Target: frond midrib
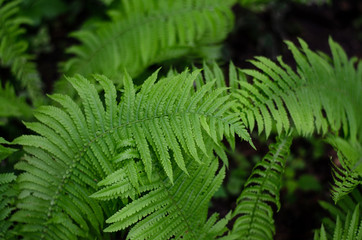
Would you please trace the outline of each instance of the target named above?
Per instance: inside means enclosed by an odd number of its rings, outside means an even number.
[[[189,233],[190,232],[193,236],[195,240],[196,238],[196,237],[193,232],[189,222],[187,219],[187,218],[175,200],[173,196],[167,187],[164,181],[162,179],[161,181],[162,185],[164,190],[168,192],[167,193],[168,196],[171,200],[174,206],[175,206],[181,217],[186,224]],[[159,174],[159,172],[156,173]]]
[[[248,237],[252,234],[251,231],[253,228],[252,229],[252,224],[257,216],[255,214],[258,205],[261,194],[261,190],[262,190],[265,183],[268,178],[271,169],[273,164],[277,163],[277,158],[278,158],[280,153],[283,149],[284,146],[287,142],[287,138],[284,138],[281,143],[280,145],[279,143],[277,150],[273,156],[272,160],[270,164],[268,164],[268,168],[263,171],[268,174],[264,177],[263,176],[263,180],[258,189],[257,197],[254,203],[253,210],[252,209],[251,219],[249,223],[249,227],[247,229],[247,233],[246,237]]]

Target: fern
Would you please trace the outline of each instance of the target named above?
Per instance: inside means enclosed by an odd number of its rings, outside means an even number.
[[[334,184],[332,187],[332,197],[335,202],[337,202],[346,195],[348,194],[356,188],[361,182],[360,177],[354,172],[350,170],[342,169],[341,169],[334,165],[333,174]]]
[[[0,176],[0,238],[3,239],[8,239],[10,234],[9,232],[9,228],[10,228],[12,224],[9,220],[9,217],[11,213],[14,209],[14,200],[17,193],[14,189],[12,189],[14,181],[17,177],[12,173],[1,173]]]
[[[329,212],[330,217],[325,217],[321,220],[324,227],[328,237],[332,236],[334,231],[336,228],[336,222],[339,217],[341,222],[346,222],[348,214],[352,213],[355,209],[362,201],[362,192],[361,185],[360,185],[347,195],[340,199],[337,203],[333,204],[325,201],[320,201],[320,205],[327,211]],[[362,209],[359,209],[361,215],[362,213]]]
[[[281,185],[281,176],[284,171],[286,158],[289,154],[289,148],[291,144],[291,137],[280,138],[275,144],[270,146],[270,151],[254,168],[249,178],[245,184],[244,189],[237,201],[237,206],[233,213],[233,217],[238,216],[228,236],[222,239],[228,240],[237,239],[244,239],[253,240],[262,239],[264,240],[273,238],[275,231],[272,205],[276,206],[278,210],[280,209],[279,192]]]
[[[4,88],[3,89],[0,85],[0,117],[5,119],[0,119],[0,125],[5,123],[6,119],[10,117],[27,118],[31,117],[32,111],[32,110],[28,104],[26,104],[25,99],[22,97],[17,97],[13,88],[10,84],[6,84]]]
[[[335,202],[337,202],[343,197],[349,193],[357,186],[362,183],[362,168],[361,164],[362,154],[362,149],[360,143],[355,143],[353,144],[342,139],[334,137],[327,140],[337,151],[339,160],[343,168],[339,168],[334,164],[333,174],[334,184],[332,187],[332,197]]]
[[[23,24],[29,24],[30,20],[18,16],[19,8],[19,4],[21,1],[17,0],[8,2],[3,0],[0,0],[0,65],[3,67],[10,67],[11,72],[26,90],[29,95],[29,97],[35,106],[41,105],[43,98],[41,88],[42,84],[34,62],[31,61],[32,57],[26,53],[28,45],[27,42],[21,39],[22,35],[25,31],[24,29],[20,27]]]
[[[225,169],[223,168],[215,175],[218,168],[218,161],[209,157],[204,157],[202,166],[191,160],[187,160],[187,168],[191,174],[187,174],[180,169],[175,171],[175,180],[173,184],[165,174],[158,174],[149,182],[145,173],[140,170],[139,164],[135,164],[135,169],[143,183],[139,188],[139,193],[141,197],[129,203],[107,220],[106,222],[112,224],[104,230],[107,231],[118,231],[132,226],[126,239],[169,239],[173,237],[177,239],[214,239],[216,235],[220,235],[226,230],[225,225],[228,222],[224,220],[224,224],[221,223],[221,227],[206,221],[209,200],[220,186],[225,175]],[[104,200],[118,198],[125,200],[133,196],[136,190],[132,185],[131,175],[127,169],[127,164],[124,164],[125,167],[121,168],[98,184],[105,187],[93,195],[95,198]]]
[[[248,83],[244,75],[240,74],[239,88],[234,95],[238,100],[238,107],[244,124],[251,130],[257,125],[259,134],[265,130],[267,137],[275,126],[278,133],[287,132],[293,126],[300,135],[308,136],[315,132],[324,134],[331,131],[337,134],[342,127],[345,138],[354,141],[361,141],[362,134],[361,111],[359,104],[362,100],[362,80],[362,63],[357,64],[359,68],[355,69],[356,57],[349,60],[341,47],[330,39],[329,43],[331,48],[333,59],[332,63],[322,55],[316,53],[310,50],[305,42],[300,40],[302,51],[298,50],[293,43],[287,43],[297,63],[297,72],[294,71],[278,57],[279,65],[263,57],[258,57],[250,62],[263,72],[252,70],[243,70],[243,73],[253,77],[253,83]]]
[[[4,139],[5,138],[0,137],[0,161],[4,160],[5,159],[9,156],[16,151],[15,149],[8,147],[3,146],[2,144],[10,144],[9,142]]]
[[[9,229],[12,224],[9,220],[12,211],[15,209],[14,204],[15,199],[18,193],[14,187],[14,182],[16,178],[15,174],[10,172],[11,173],[0,173],[0,239],[9,239],[11,235]],[[0,162],[7,158],[9,156],[16,151],[15,149],[3,146],[2,144],[10,144],[6,140],[0,137]]]
[[[211,0],[205,1],[157,0],[134,0],[130,1],[121,1],[118,8],[109,12],[110,21],[97,24],[95,30],[84,29],[71,34],[80,41],[83,45],[73,46],[67,52],[76,55],[64,64],[64,71],[69,75],[76,73],[86,76],[93,73],[103,74],[114,80],[118,78],[120,72],[124,67],[132,76],[136,76],[149,66],[158,62],[188,54],[217,43],[224,39],[231,30],[233,23],[233,15],[230,8],[234,0],[221,1]]]
[[[337,217],[337,218],[333,235],[333,238],[328,238],[327,235],[326,231],[323,225],[321,227],[320,231],[315,234],[314,240],[326,240],[330,239],[337,240],[361,240],[362,238],[362,219],[360,215],[359,205],[357,205],[354,210],[352,215],[351,216],[351,212],[348,212],[346,219],[343,225],[339,217]]]
[[[124,92],[119,104],[117,104],[117,92],[110,80],[103,76],[95,76],[104,90],[104,102],[102,102],[94,86],[85,78],[78,76],[69,80],[79,94],[83,104],[79,108],[75,102],[65,95],[55,94],[50,97],[62,107],[46,106],[40,107],[34,115],[40,122],[26,123],[27,127],[40,135],[24,135],[15,140],[14,143],[24,145],[27,153],[25,160],[16,165],[17,169],[26,171],[18,179],[21,197],[17,212],[12,216],[12,220],[22,224],[18,224],[19,231],[31,238],[44,239],[55,239],[62,238],[73,239],[77,236],[83,238],[100,233],[103,226],[103,219],[110,215],[109,205],[98,202],[87,197],[98,189],[97,181],[105,178],[116,170],[117,162],[123,162],[122,158],[131,159],[137,157],[129,152],[129,156],[125,158],[124,146],[127,141],[136,149],[142,163],[142,168],[149,180],[153,179],[156,167],[162,169],[161,173],[166,175],[170,182],[175,182],[174,170],[189,173],[185,159],[192,158],[195,163],[206,165],[203,155],[217,147],[224,135],[230,137],[237,133],[242,139],[251,140],[236,114],[229,112],[234,101],[228,101],[229,97],[218,97],[225,89],[209,92],[215,82],[210,82],[195,92],[192,84],[200,71],[186,72],[179,75],[162,79],[156,83],[157,71],[142,86],[137,92],[130,77],[125,74],[124,85]],[[129,171],[135,172],[134,165],[129,165]],[[205,140],[211,142],[206,150]],[[191,187],[187,191],[194,191]]]
[[[3,100],[0,105],[0,116],[24,117],[33,114],[37,121],[24,123],[34,134],[18,137],[13,143],[24,146],[25,156],[14,167],[21,172],[18,176],[12,173],[0,173],[0,233],[2,238],[48,239],[112,239],[116,232],[129,239],[272,239],[275,232],[273,215],[280,207],[279,194],[281,179],[292,137],[277,138],[277,143],[270,146],[270,152],[254,168],[238,200],[236,209],[220,219],[218,214],[208,215],[210,200],[222,183],[228,163],[225,144],[235,149],[235,134],[252,144],[247,128],[251,131],[256,127],[268,137],[274,131],[279,137],[294,130],[300,135],[309,136],[315,133],[327,136],[327,140],[338,152],[342,168],[334,170],[333,198],[338,205],[322,203],[333,215],[331,219],[325,219],[316,238],[327,239],[335,228],[335,238],[357,239],[362,236],[362,226],[359,222],[360,201],[362,123],[361,117],[362,63],[356,58],[348,59],[342,48],[330,39],[332,59],[310,50],[304,41],[299,41],[301,48],[287,42],[297,64],[295,71],[278,57],[278,64],[260,56],[251,61],[258,70],[241,70],[230,64],[228,79],[216,63],[204,64],[202,71],[196,68],[179,73],[172,70],[163,79],[155,72],[140,86],[134,85],[131,76],[137,76],[152,64],[192,54],[201,56],[208,50],[216,48],[231,30],[234,18],[230,8],[237,0],[218,1],[146,0],[114,1],[101,0],[109,9],[109,21],[99,22],[72,35],[80,41],[80,45],[69,47],[68,52],[74,56],[62,66],[64,73],[75,76],[67,80],[78,94],[80,99],[73,100],[71,95],[56,94],[49,96],[55,103],[51,106],[41,106],[32,114],[22,98],[16,99],[13,89],[8,85],[0,89]],[[27,43],[21,39],[24,30],[20,25],[28,22],[18,16],[19,1],[7,2],[0,0],[0,65],[11,69],[12,74],[28,89],[30,98],[35,105],[41,103],[39,79],[31,59],[26,53]],[[0,159],[8,157],[14,150],[0,145]],[[10,144],[1,137],[0,144]],[[19,104],[19,109],[6,107]],[[230,231],[226,225],[233,223],[233,227]]]

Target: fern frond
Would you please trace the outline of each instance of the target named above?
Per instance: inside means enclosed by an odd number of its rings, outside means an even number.
[[[291,137],[285,137],[277,140],[277,143],[271,145],[269,153],[264,157],[262,161],[256,164],[249,178],[245,184],[244,189],[237,201],[237,206],[233,213],[233,217],[238,216],[233,226],[233,228],[226,237],[222,238],[226,240],[237,239],[261,240],[272,239],[275,232],[272,204],[276,206],[278,210],[280,208],[279,193],[281,186],[281,177],[284,171],[286,158],[289,154],[289,148],[291,144]]]
[[[4,87],[0,86],[0,117],[5,117],[5,118],[9,117],[28,118],[32,115],[32,110],[30,106],[26,103],[24,98],[22,97],[16,96],[15,92],[13,88],[10,84],[6,84]],[[0,118],[0,120],[0,125],[2,122]]]
[[[5,138],[0,137],[0,161],[1,161],[5,159],[17,150],[9,147],[2,146],[4,145],[1,144],[10,144],[9,142],[4,139]]]
[[[126,239],[169,239],[173,237],[185,239],[212,239],[216,236],[222,234],[225,230],[226,220],[216,223],[216,215],[212,217],[206,222],[208,204],[212,196],[220,186],[225,175],[224,167],[216,173],[219,162],[206,156],[201,165],[189,159],[186,164],[190,174],[187,174],[180,169],[175,171],[175,181],[171,182],[167,175],[163,174],[156,175],[151,181],[147,181],[147,176],[140,171],[142,181],[144,182],[140,188],[141,197],[128,204],[108,219],[107,222],[112,224],[104,230],[110,232],[122,230],[132,226]],[[125,174],[125,170],[121,167],[115,174],[108,177],[98,184],[105,187],[93,195],[95,198],[104,200],[116,197],[123,199],[127,199],[134,190],[131,185],[130,176]]]
[[[323,223],[318,235],[318,232],[316,232],[314,240],[326,240],[330,239],[337,240],[362,240],[362,218],[360,214],[359,205],[358,205],[354,208],[353,213],[349,211],[348,212],[346,218],[343,225],[338,215],[333,233],[333,238],[328,238],[327,235],[326,231],[324,228]]]
[[[69,75],[76,73],[87,76],[92,73],[104,74],[115,81],[122,69],[127,69],[131,76],[136,76],[149,66],[158,62],[186,55],[191,52],[197,52],[204,46],[220,43],[231,30],[233,25],[233,15],[231,11],[231,6],[235,0],[219,1],[214,0],[200,1],[194,0],[188,1],[176,0],[133,0],[129,1],[121,1],[118,7],[109,12],[110,22],[99,23],[94,31],[86,30],[81,30],[72,34],[83,44],[68,48],[68,53],[76,55],[64,64],[64,70]]]
[[[16,190],[13,189],[13,184],[16,178],[16,176],[12,173],[1,173],[0,176],[0,239],[9,239],[9,228],[10,228],[12,224],[9,220],[10,215],[11,213],[14,209],[14,203],[15,197],[17,194]]]
[[[338,168],[338,167],[334,165],[334,168],[332,172],[334,181],[331,191],[333,200],[337,203],[339,200],[352,191],[360,184],[361,184],[360,176],[354,172],[353,172],[349,170]]]
[[[26,31],[20,27],[22,24],[29,23],[30,20],[18,16],[20,0],[10,1],[11,2],[1,1],[0,4],[0,65],[3,67],[9,67],[12,73],[21,84],[26,89],[33,104],[36,106],[41,105],[43,97],[41,88],[42,84],[34,62],[32,62],[32,57],[26,53],[28,45],[26,41],[22,40],[21,36]]]
[[[339,218],[341,222],[346,222],[347,216],[349,212],[351,212],[350,213],[354,211],[357,205],[359,205],[362,201],[362,191],[361,187],[362,185],[357,186],[352,192],[342,198],[335,204],[323,201],[320,201],[320,205],[327,211],[329,212],[330,216],[331,217],[326,217],[322,219],[322,222],[325,228],[327,235],[328,236],[332,236],[333,233],[336,228],[336,224],[337,218]],[[360,214],[362,214],[362,209],[358,209],[360,210]]]
[[[117,93],[113,83],[104,76],[96,75],[95,78],[103,88],[104,94],[100,97],[95,87],[84,77],[78,76],[68,79],[80,96],[81,105],[76,104],[69,96],[58,94],[50,96],[59,106],[41,106],[34,115],[38,122],[26,123],[27,127],[39,135],[25,135],[18,138],[13,142],[23,145],[27,154],[25,160],[16,165],[17,169],[25,171],[18,179],[22,197],[18,205],[19,210],[11,218],[18,223],[19,232],[35,239],[86,238],[95,234],[100,238],[105,236],[97,235],[103,227],[103,219],[111,213],[108,205],[87,197],[98,190],[97,182],[109,176],[118,177],[125,175],[129,176],[129,186],[120,186],[114,189],[115,196],[121,192],[128,191],[131,186],[134,190],[129,192],[129,197],[135,199],[142,190],[143,182],[152,180],[155,174],[155,168],[162,169],[160,174],[165,174],[171,183],[175,180],[175,171],[189,173],[185,159],[190,159],[197,164],[203,164],[204,155],[212,155],[224,137],[232,138],[235,134],[248,141],[250,137],[236,114],[231,112],[232,101],[225,97],[209,102],[222,93],[222,91],[209,91],[216,82],[209,82],[196,91],[193,84],[200,71],[186,72],[172,77],[164,78],[155,83],[157,79],[157,72],[147,79],[140,89],[136,90],[131,78],[125,73],[124,88],[121,100],[117,103]],[[125,168],[123,173],[111,174],[121,166]],[[138,169],[142,169],[142,176]],[[109,195],[103,198],[110,199]],[[206,141],[213,143],[207,145]]]
[[[325,140],[332,145],[337,152],[339,162],[341,163],[341,167],[337,167],[333,162],[333,169],[332,173],[334,181],[332,188],[332,197],[336,204],[342,198],[349,193],[357,186],[362,183],[362,149],[361,144],[357,142],[347,141],[341,138],[337,137],[330,137]]]
[[[10,239],[11,233],[9,230],[13,224],[9,220],[11,213],[15,208],[15,199],[18,193],[14,187],[14,183],[17,177],[14,173],[10,172],[6,173],[0,173],[0,239]],[[2,144],[10,144],[6,140],[0,137],[0,162],[16,151],[17,150],[7,147],[3,146]]]
[[[355,66],[357,59],[353,57],[350,61],[341,47],[330,39],[329,43],[332,53],[332,63],[322,55],[316,53],[310,50],[305,42],[300,39],[301,51],[295,45],[289,42],[287,44],[292,53],[297,64],[297,71],[294,71],[278,57],[279,65],[264,57],[258,57],[250,62],[261,71],[243,69],[243,73],[253,78],[253,83],[248,83],[245,78],[241,75],[239,83],[240,87],[234,95],[238,100],[239,108],[244,124],[252,131],[256,124],[259,134],[264,131],[268,137],[274,125],[279,135],[284,131],[288,132],[292,125],[300,135],[310,135],[315,132],[324,134],[330,131],[337,133],[341,128],[346,139],[361,141],[362,134],[361,109],[359,104],[362,100],[362,70],[362,64],[358,63],[357,70]]]

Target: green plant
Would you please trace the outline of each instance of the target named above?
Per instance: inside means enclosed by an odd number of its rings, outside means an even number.
[[[81,41],[81,45],[70,47],[69,52],[76,54],[63,65],[63,71],[70,76],[58,81],[67,81],[79,97],[72,100],[73,94],[56,93],[49,95],[52,103],[40,106],[30,114],[35,118],[23,124],[34,133],[21,135],[10,143],[1,138],[0,156],[6,166],[13,165],[5,159],[15,151],[13,147],[22,146],[14,171],[0,174],[0,237],[7,239],[116,239],[272,239],[275,232],[273,214],[280,209],[279,193],[292,139],[296,136],[311,136],[317,133],[337,150],[343,168],[333,170],[335,181],[332,188],[333,199],[341,203],[358,193],[354,189],[361,184],[362,169],[361,158],[362,125],[360,103],[362,99],[362,65],[357,58],[349,59],[341,47],[330,38],[332,57],[310,50],[304,41],[300,40],[300,49],[291,42],[286,42],[297,63],[296,71],[279,57],[276,63],[262,56],[250,61],[257,69],[238,69],[231,63],[226,75],[216,62],[205,62],[200,70],[196,67],[179,72],[171,69],[163,76],[158,69],[138,86],[131,77],[138,75],[151,64],[197,52],[201,46],[209,46],[220,42],[231,29],[233,16],[230,8],[234,2],[206,1],[102,1],[110,7],[111,21],[97,23],[75,34]],[[222,184],[229,166],[227,153],[234,152],[237,142],[246,141],[254,148],[251,136],[263,134],[268,138],[276,134],[276,142],[269,145],[269,153],[255,165],[236,203],[236,208],[221,218],[217,212],[209,216],[208,211],[211,198]],[[355,212],[351,215],[337,217],[336,236],[343,236],[342,225],[350,228],[348,237],[360,236],[358,202],[350,201],[345,204]],[[14,107],[12,116],[25,116],[20,100]],[[323,225],[316,239],[327,239],[327,232]],[[8,98],[0,106],[8,104],[14,97]],[[0,11],[4,11],[9,5],[4,4]],[[15,74],[19,69],[11,66]]]
[[[32,23],[30,19],[22,17],[18,15],[20,1],[14,1],[7,3],[3,0],[0,0],[0,40],[1,38],[0,47],[0,67],[9,67],[16,80],[20,82],[21,86],[27,90],[26,92],[34,105],[40,105],[43,101],[43,97],[41,89],[42,85],[40,78],[35,65],[32,61],[32,57],[28,54],[26,52],[29,43],[21,39],[22,34],[26,31],[20,26],[23,24],[27,24]]]
[[[359,205],[362,201],[362,193],[360,185],[354,189],[351,193],[342,199],[336,204],[332,204],[324,201],[320,201],[320,205],[329,212],[330,216],[326,217],[322,220],[322,226],[320,232],[316,231],[316,235],[318,235],[322,239],[330,239],[333,235],[333,239],[356,239],[360,239],[361,235],[361,230],[357,231],[359,225],[361,220],[359,216],[362,214],[362,211],[359,207]],[[357,234],[359,234],[359,238],[358,238]],[[351,217],[353,219],[351,222]]]
[[[67,52],[76,55],[64,64],[64,72],[68,74],[76,73],[86,75],[96,73],[103,74],[113,79],[117,79],[121,70],[126,69],[132,77],[139,74],[150,65],[170,59],[192,54],[203,56],[203,50],[218,44],[224,39],[233,26],[233,15],[230,8],[234,0],[220,1],[209,0],[204,2],[194,0],[186,2],[178,0],[174,1],[138,0],[136,1],[120,1],[116,8],[109,11],[110,21],[99,22],[95,25],[71,34],[83,44],[70,47]]]

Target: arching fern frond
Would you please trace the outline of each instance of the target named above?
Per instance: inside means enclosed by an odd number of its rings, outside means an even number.
[[[362,147],[360,143],[351,141],[347,141],[341,138],[337,137],[330,136],[325,141],[332,145],[337,152],[338,157],[341,167],[337,167],[332,161],[333,167],[332,173],[334,181],[332,188],[332,197],[336,204],[339,200],[343,197],[352,191],[357,186],[362,183]]]
[[[231,30],[233,25],[233,15],[231,11],[231,5],[236,1],[232,0],[221,1],[211,0],[203,1],[193,0],[189,1],[177,0],[133,0],[129,1],[121,1],[118,7],[109,12],[110,21],[97,24],[95,31],[81,30],[72,34],[83,44],[68,48],[68,53],[76,55],[64,64],[64,70],[69,75],[76,73],[86,75],[93,73],[104,74],[113,80],[118,77],[121,70],[125,68],[133,77],[152,64],[188,54],[222,41]]]
[[[29,19],[18,16],[19,8],[19,4],[21,1],[17,0],[9,2],[2,0],[0,2],[0,65],[3,67],[10,67],[11,72],[27,91],[32,102],[36,106],[41,104],[43,99],[41,88],[42,84],[34,62],[32,62],[32,57],[26,53],[28,43],[21,38],[21,35],[26,31],[20,27],[22,24],[29,23]]]
[[[241,73],[240,88],[234,95],[238,100],[243,122],[252,130],[256,125],[260,134],[263,130],[268,136],[275,125],[278,133],[289,130],[292,125],[298,133],[304,135],[310,135],[315,132],[324,134],[330,131],[337,133],[342,129],[345,138],[353,141],[362,140],[362,123],[360,103],[362,102],[362,65],[360,61],[356,70],[356,57],[349,60],[341,47],[330,39],[329,43],[332,54],[332,62],[323,55],[318,54],[310,50],[305,42],[300,39],[301,51],[291,42],[287,42],[297,64],[297,71],[293,71],[291,67],[285,64],[279,56],[278,60],[279,65],[264,57],[258,57],[250,62],[262,72],[251,70],[242,71],[253,78],[253,83],[248,83]]]
[[[237,201],[237,205],[232,216],[234,217],[238,216],[234,224],[232,229],[227,236],[220,239],[227,240],[237,239],[256,240],[260,240],[273,239],[275,231],[272,205],[276,206],[278,210],[280,208],[279,193],[281,186],[281,178],[284,171],[286,159],[289,154],[289,150],[291,143],[291,138],[289,137],[279,138],[276,143],[271,145],[269,153],[265,156],[261,162],[257,163],[247,181],[242,192]]]
[[[329,238],[327,233],[323,225],[323,223],[319,232],[317,231],[315,234],[314,240],[349,240],[362,240],[362,218],[360,215],[359,205],[357,205],[354,210],[353,213],[349,211],[344,222],[344,225],[338,215],[333,233],[333,238],[331,237]]]
[[[173,183],[175,170],[184,172],[187,176],[188,171],[186,159],[190,159],[197,164],[203,164],[204,155],[212,155],[214,149],[206,146],[205,141],[213,142],[209,146],[217,146],[226,135],[229,139],[237,133],[242,139],[251,140],[237,114],[230,112],[233,103],[228,96],[218,97],[225,89],[210,91],[215,83],[209,82],[196,91],[193,84],[200,71],[187,72],[157,81],[157,71],[137,90],[129,76],[125,73],[123,94],[118,104],[116,89],[112,82],[104,76],[94,76],[104,91],[101,99],[93,84],[83,77],[79,76],[68,79],[80,96],[81,106],[77,105],[68,95],[55,94],[50,97],[61,106],[41,106],[34,115],[39,122],[25,123],[27,127],[40,135],[24,135],[13,141],[24,146],[27,153],[26,159],[15,166],[19,169],[25,171],[18,180],[22,196],[18,205],[19,210],[11,218],[18,223],[19,232],[35,239],[64,239],[87,238],[93,234],[99,238],[106,237],[97,235],[103,227],[103,219],[111,214],[106,205],[88,197],[98,189],[97,182],[114,172],[117,166],[128,161],[126,165],[132,186],[140,191],[142,184],[137,173],[137,166],[128,160],[139,158],[141,167],[148,180],[152,180],[156,166]],[[131,195],[135,197],[138,191]]]
[[[360,176],[354,172],[350,170],[342,169],[334,165],[334,168],[332,172],[334,181],[331,191],[332,193],[332,197],[335,202],[337,202],[346,195],[348,194],[355,189],[358,185],[362,183],[360,179]]]
[[[138,173],[143,183],[140,187],[140,191],[141,197],[129,203],[108,219],[107,222],[112,224],[104,230],[110,232],[117,231],[131,227],[127,239],[135,239],[139,240],[144,239],[170,239],[173,237],[176,239],[212,239],[225,231],[226,220],[215,225],[216,216],[213,216],[206,224],[207,216],[208,204],[212,196],[220,186],[225,175],[224,167],[217,173],[218,165],[218,161],[205,156],[202,166],[191,160],[187,160],[187,168],[191,174],[187,174],[180,169],[175,170],[175,179],[173,184],[165,174],[161,174],[155,175],[149,182],[145,173],[139,170],[139,166],[135,164]],[[130,176],[124,166],[98,184],[105,187],[93,195],[93,197],[104,200],[116,198],[127,199],[134,194],[135,190],[132,186]]]

